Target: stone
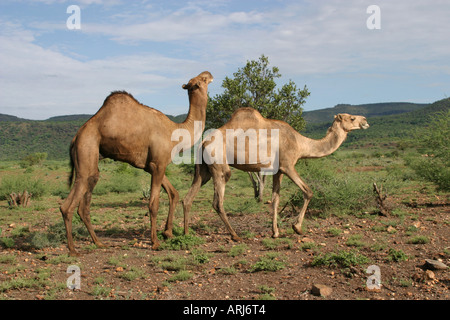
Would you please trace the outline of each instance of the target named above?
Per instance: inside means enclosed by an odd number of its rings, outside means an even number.
[[[434,280],[435,278],[435,274],[430,270],[426,270],[424,276],[424,280]]]
[[[311,291],[312,294],[316,296],[328,297],[332,292],[332,288],[322,284],[313,284]]]
[[[426,259],[425,258],[425,263],[423,267],[428,270],[445,270],[449,267],[446,265],[442,262],[438,260]]]

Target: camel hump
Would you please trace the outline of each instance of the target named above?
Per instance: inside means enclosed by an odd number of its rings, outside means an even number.
[[[236,121],[246,119],[264,119],[263,117],[258,110],[255,109],[250,107],[243,107],[238,109],[233,113],[231,117],[231,121],[236,120]]]
[[[114,91],[108,96],[107,96],[105,100],[103,105],[106,105],[112,103],[116,103],[120,101],[127,101],[131,100],[136,103],[141,104],[141,103],[136,100],[131,94],[125,91]]]

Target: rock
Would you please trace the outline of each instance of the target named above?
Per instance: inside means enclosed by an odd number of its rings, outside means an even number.
[[[332,292],[332,288],[322,284],[313,284],[311,291],[312,294],[316,296],[328,297]]]
[[[435,274],[430,270],[426,270],[424,276],[424,280],[434,280],[435,278]]]
[[[425,259],[425,264],[423,265],[424,269],[431,270],[445,270],[449,267],[440,261],[429,259]]]
[[[387,232],[391,234],[397,232],[397,231],[394,227],[390,226],[388,226],[387,231]]]

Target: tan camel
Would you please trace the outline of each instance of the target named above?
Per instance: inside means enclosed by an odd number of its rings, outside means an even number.
[[[277,209],[279,202],[281,181],[284,173],[303,191],[304,203],[295,223],[292,227],[296,233],[300,234],[303,219],[308,205],[313,195],[311,190],[300,177],[295,169],[295,165],[300,158],[319,158],[329,155],[339,148],[346,138],[349,132],[361,128],[366,130],[369,126],[365,117],[346,114],[338,114],[335,118],[325,137],[320,140],[314,140],[301,135],[285,122],[277,120],[265,119],[257,110],[250,108],[241,108],[235,112],[229,122],[220,128],[209,136],[204,139],[198,151],[198,156],[202,156],[203,161],[196,165],[193,182],[183,202],[185,233],[188,233],[189,214],[194,198],[201,186],[213,178],[214,188],[214,195],[213,206],[225,224],[233,240],[237,241],[241,240],[229,223],[223,205],[225,185],[230,178],[231,172],[229,165],[246,172],[259,172],[271,164],[263,159],[259,153],[254,162],[249,161],[250,155],[260,148],[250,151],[248,142],[241,151],[245,151],[245,164],[238,164],[238,139],[247,135],[253,129],[257,132],[262,129],[273,132],[278,132],[278,144],[275,138],[277,135],[267,134],[267,139],[257,138],[258,144],[267,143],[266,152],[270,150],[276,155],[272,157],[273,177],[272,201],[273,219],[272,229],[274,238],[279,236],[277,221]],[[235,133],[234,151],[230,154],[230,147],[226,148],[227,143],[226,134],[227,130]],[[217,149],[218,143],[213,147],[215,139],[219,139],[223,136],[223,150]],[[278,160],[278,167],[274,166],[274,161]]]
[[[194,138],[194,121],[201,121],[203,127],[206,118],[207,94],[208,85],[213,79],[211,74],[205,71],[181,87],[188,90],[189,102],[189,113],[185,121],[180,124],[175,123],[159,111],[141,104],[126,92],[114,92],[106,98],[98,112],[81,127],[71,142],[70,153],[72,169],[68,185],[72,184],[75,170],[75,179],[70,193],[60,208],[64,221],[67,235],[68,247],[71,255],[77,255],[72,238],[72,219],[74,211],[78,206],[78,213],[86,226],[95,244],[100,247],[104,246],[96,236],[90,221],[90,205],[92,192],[99,178],[98,161],[100,156],[128,163],[137,168],[144,170],[152,175],[149,208],[151,224],[151,239],[155,250],[159,245],[156,233],[156,221],[159,204],[159,198],[161,186],[167,191],[169,199],[169,212],[164,233],[166,237],[172,237],[172,227],[173,215],[179,196],[177,192],[165,175],[166,166],[171,162],[171,154],[173,147],[179,142],[171,140],[171,134],[177,129],[186,129]]]

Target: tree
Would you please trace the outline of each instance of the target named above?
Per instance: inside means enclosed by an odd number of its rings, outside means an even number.
[[[275,80],[281,77],[278,67],[269,67],[269,59],[263,55],[257,60],[247,61],[246,65],[233,74],[233,78],[226,77],[222,84],[224,92],[209,99],[207,110],[206,124],[206,128],[218,128],[225,124],[231,117],[234,111],[243,107],[251,107],[259,111],[266,118],[285,121],[298,131],[304,130],[305,124],[302,114],[302,106],[310,93],[305,85],[303,89],[297,88],[296,84],[291,80],[276,91],[277,84]],[[249,173],[251,179],[255,190],[255,197],[261,201],[266,176],[259,174],[255,174]]]
[[[437,185],[438,189],[445,191],[450,191],[450,109],[445,111],[437,112],[430,119],[430,124],[425,128],[419,129],[416,134],[414,141],[415,146],[421,155],[407,159],[407,164],[414,169],[418,175],[428,181],[432,182]]]

